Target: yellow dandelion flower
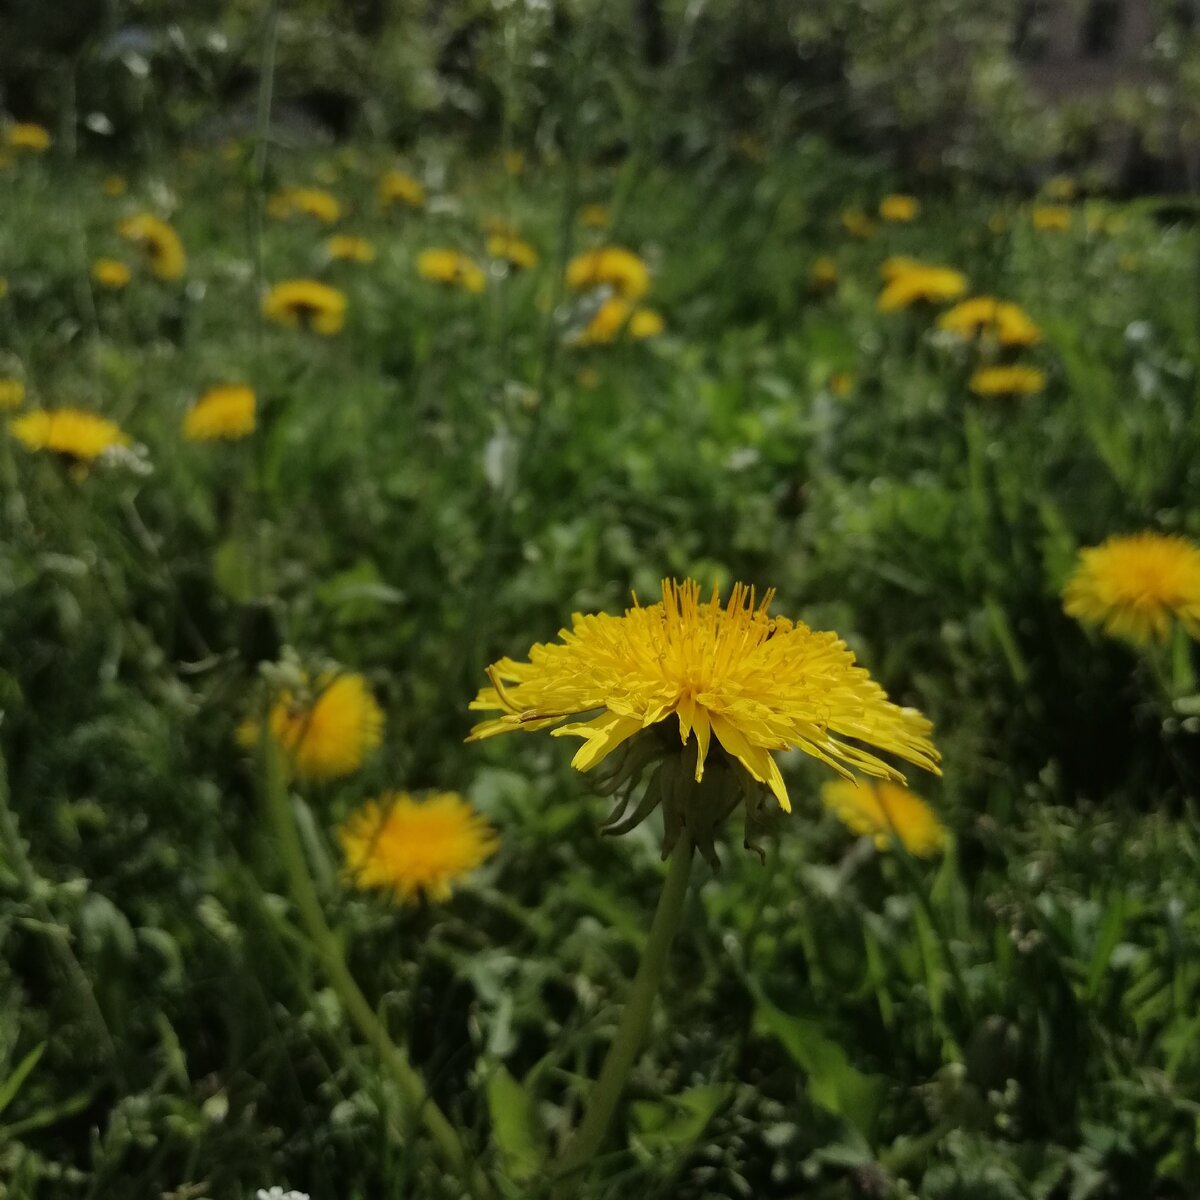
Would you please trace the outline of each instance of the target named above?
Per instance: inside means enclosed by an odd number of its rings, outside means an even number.
[[[936,304],[956,299],[966,292],[968,285],[967,277],[959,271],[944,267],[916,265],[895,275],[884,287],[877,301],[877,309],[882,312],[895,312],[919,303]]]
[[[821,796],[824,806],[854,833],[871,837],[879,850],[890,849],[895,838],[908,853],[920,857],[930,857],[943,849],[946,841],[946,830],[926,802],[906,788],[885,780],[860,781],[842,780],[826,782],[822,787]]]
[[[566,271],[566,282],[573,290],[586,290],[607,285],[619,296],[629,300],[636,299],[645,294],[649,287],[649,271],[645,261],[630,251],[621,247],[609,246],[579,254],[568,263]]]
[[[879,215],[883,220],[894,223],[910,223],[918,216],[920,209],[920,203],[914,196],[903,194],[891,194],[884,197],[879,206]]]
[[[1068,202],[1074,199],[1078,190],[1076,180],[1067,175],[1058,175],[1048,181],[1045,188],[1045,193],[1048,199],[1057,202]]]
[[[828,291],[836,287],[839,280],[839,268],[836,260],[830,256],[821,256],[814,260],[810,268],[808,277],[810,285],[815,291]]]
[[[117,198],[124,195],[127,190],[127,183],[124,177],[118,174],[111,174],[104,179],[102,186],[103,194],[111,198]]]
[[[359,890],[381,889],[399,903],[414,902],[422,893],[431,900],[447,900],[454,885],[494,854],[499,842],[491,826],[456,793],[436,793],[420,801],[405,793],[392,793],[366,803],[344,822],[337,833],[345,857],[346,875]]]
[[[791,811],[787,789],[773,753],[796,747],[850,778],[855,771],[903,782],[903,776],[871,751],[880,750],[935,772],[940,758],[930,739],[931,724],[916,710],[895,706],[834,632],[814,632],[802,623],[767,616],[773,592],[756,605],[754,591],[738,583],[726,605],[715,590],[709,602],[701,601],[699,583],[664,580],[661,601],[645,607],[636,602],[623,616],[574,614],[572,629],[560,631],[560,642],[534,645],[527,663],[504,658],[487,668],[492,686],[482,689],[470,707],[502,714],[474,726],[469,741],[517,730],[532,731],[556,727],[553,734],[584,739],[571,764],[580,771],[591,770],[632,738],[648,730],[665,755],[671,745],[688,749],[687,768],[699,784],[711,759],[733,766],[770,789],[784,811]],[[586,714],[588,719],[561,724],[570,717]]]
[[[185,438],[190,441],[236,440],[246,437],[254,431],[256,423],[256,395],[248,385],[228,384],[211,388],[202,395],[185,415],[183,429]]]
[[[1034,229],[1040,231],[1065,231],[1070,229],[1072,218],[1072,209],[1062,206],[1035,206],[1032,211],[1031,218]]]
[[[476,294],[482,293],[486,287],[486,275],[468,256],[455,250],[446,248],[433,248],[423,251],[417,258],[417,272],[421,277],[435,282],[458,287]]]
[[[11,420],[8,425],[12,435],[28,449],[35,452],[47,451],[80,462],[91,462],[113,448],[129,445],[131,439],[114,423],[84,410],[64,408],[55,410],[34,410]]]
[[[377,188],[378,201],[381,207],[388,210],[398,203],[414,208],[423,208],[426,202],[426,190],[422,184],[411,176],[397,170],[389,170],[380,178]]]
[[[165,280],[175,280],[182,277],[186,268],[186,254],[178,234],[168,223],[149,213],[142,213],[123,219],[117,226],[117,235],[144,248],[149,256],[152,271],[159,278]]]
[[[643,340],[661,334],[665,327],[661,314],[651,309],[638,308],[614,295],[603,302],[585,327],[571,339],[573,345],[599,345],[613,343],[623,332],[635,340]]]
[[[880,266],[879,275],[884,282],[891,282],[906,273],[927,269],[929,265],[911,257],[899,255],[892,255],[884,259]]]
[[[291,328],[305,327],[323,336],[331,336],[340,332],[344,325],[347,301],[344,293],[326,284],[310,279],[298,279],[283,282],[270,289],[263,301],[263,315],[276,323]]]
[[[93,262],[90,273],[92,280],[100,287],[110,290],[120,290],[127,286],[131,279],[131,271],[125,263],[112,258],[100,257]]]
[[[579,220],[586,228],[603,229],[608,228],[611,223],[611,214],[609,208],[605,205],[597,203],[583,205],[579,212]]]
[[[657,310],[645,308],[638,308],[632,313],[627,327],[627,331],[630,337],[636,340],[643,340],[657,336],[664,332],[665,324],[663,317]]]
[[[967,340],[989,336],[1001,345],[1010,347],[1034,345],[1041,340],[1041,331],[1024,310],[1015,304],[984,296],[971,298],[956,305],[939,316],[937,323],[938,328]]]
[[[268,199],[266,209],[268,215],[276,219],[287,219],[296,215],[308,216],[326,224],[332,224],[342,216],[342,204],[330,193],[321,189],[294,186],[281,189]]]
[[[362,674],[320,675],[301,696],[286,691],[272,706],[268,716],[268,730],[286,755],[292,770],[302,778],[322,782],[352,774],[382,741],[383,715]],[[249,750],[258,747],[259,722],[248,719],[238,730],[238,742]]]
[[[539,261],[539,255],[532,245],[510,234],[495,233],[487,238],[486,251],[490,258],[507,262],[515,268],[526,269],[535,267]]]
[[[970,390],[979,396],[1014,395],[1031,395],[1043,391],[1046,383],[1045,373],[1040,369],[1020,364],[984,367],[974,372],[969,381]]]
[[[25,384],[21,379],[0,377],[0,411],[16,409],[23,405],[26,395]]]
[[[330,259],[349,261],[367,264],[373,262],[376,257],[375,244],[365,237],[340,234],[331,237],[327,240],[325,248]]]
[[[47,129],[39,124],[23,122],[9,125],[5,132],[5,144],[13,150],[40,154],[48,150],[51,144],[51,137]]]
[[[875,227],[874,223],[866,213],[858,209],[845,210],[841,215],[841,223],[844,230],[853,237],[863,240],[870,238],[874,231]]]
[[[854,384],[854,377],[852,373],[845,371],[839,371],[833,373],[829,378],[828,386],[832,394],[840,399],[846,397],[852,389]]]
[[[1065,586],[1063,596],[1065,612],[1080,622],[1102,626],[1107,633],[1140,644],[1166,641],[1175,618],[1191,637],[1200,639],[1200,547],[1180,536],[1144,532],[1139,534],[1109,537],[1101,546],[1081,549],[1077,568]]]

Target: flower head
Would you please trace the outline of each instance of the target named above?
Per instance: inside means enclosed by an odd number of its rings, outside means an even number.
[[[605,229],[611,224],[611,213],[607,206],[597,203],[592,203],[583,206],[579,211],[579,221],[586,227],[596,229]]]
[[[1034,345],[1041,340],[1041,331],[1025,311],[1015,304],[984,296],[972,298],[956,305],[939,316],[937,323],[938,328],[967,340],[989,336],[1001,345],[1009,347]]]
[[[369,752],[379,745],[382,737],[383,715],[362,674],[321,674],[296,692],[286,691],[272,704],[268,717],[269,731],[286,755],[297,776],[315,781],[327,781],[351,774],[359,768]],[[238,741],[247,748],[256,748],[259,738],[259,722],[249,719],[238,729]]]
[[[369,801],[347,819],[337,833],[345,858],[347,875],[358,889],[384,889],[399,903],[415,901],[421,893],[434,900],[447,900],[453,885],[489,858],[499,845],[491,826],[456,793],[436,793],[421,801],[404,792]]]
[[[420,277],[451,286],[455,286],[476,294],[482,293],[486,287],[486,275],[467,255],[449,248],[434,248],[423,251],[417,258],[417,270]]]
[[[19,408],[24,402],[26,395],[26,388],[22,379],[9,377],[0,377],[0,411]]]
[[[1193,638],[1200,639],[1200,547],[1180,536],[1144,532],[1139,534],[1111,537],[1099,546],[1081,550],[1076,569],[1063,591],[1065,613],[1082,622],[1102,626],[1107,633],[1141,644],[1166,641],[1174,618]]]
[[[1044,391],[1046,380],[1045,373],[1037,368],[1020,364],[987,366],[974,372],[969,381],[970,390],[979,396],[1030,395]]]
[[[617,340],[622,333],[635,340],[644,340],[661,334],[665,327],[661,314],[654,309],[638,308],[617,296],[611,296],[601,304],[586,326],[571,339],[574,345],[588,345],[609,344]]]
[[[178,234],[168,223],[150,213],[143,213],[123,219],[117,226],[118,235],[144,248],[149,255],[152,272],[160,279],[173,280],[181,278],[186,268],[186,254]]]
[[[1070,208],[1062,206],[1035,206],[1032,211],[1031,218],[1034,229],[1041,231],[1066,231],[1071,227],[1072,212]]]
[[[839,270],[837,262],[832,256],[821,256],[813,261],[809,271],[809,282],[812,288],[817,291],[828,291],[836,287],[839,279]]]
[[[903,786],[884,780],[854,781],[841,779],[824,783],[821,793],[823,805],[833,813],[854,833],[871,837],[880,850],[889,849],[895,838],[908,853],[920,857],[931,857],[945,846],[946,830],[926,802]]]
[[[336,197],[323,189],[293,186],[281,189],[268,199],[266,209],[268,215],[276,219],[286,219],[296,215],[309,216],[327,225],[337,221],[342,213],[342,206]]]
[[[131,279],[131,271],[125,263],[119,260],[105,257],[100,257],[93,262],[90,273],[93,280],[98,286],[108,290],[120,290],[127,286]]]
[[[967,290],[968,282],[965,275],[951,268],[911,263],[905,267],[897,268],[882,290],[877,302],[877,308],[882,312],[893,312],[908,308],[917,303],[941,303],[956,299]]]
[[[496,233],[488,237],[485,250],[490,258],[506,262],[517,269],[535,268],[539,261],[538,253],[532,245],[511,234]]]
[[[1078,189],[1075,179],[1067,175],[1058,175],[1048,180],[1045,189],[1046,197],[1057,202],[1068,202],[1074,199]]]
[[[215,387],[205,392],[189,410],[184,418],[184,437],[190,441],[237,440],[246,437],[254,431],[256,420],[256,399],[254,391],[246,385],[228,384]]]
[[[33,123],[21,122],[9,125],[5,131],[4,141],[7,146],[14,150],[40,154],[48,150],[51,144],[50,134],[43,126]]]
[[[118,174],[110,174],[103,180],[102,189],[105,196],[112,198],[117,198],[125,194],[127,190],[127,183],[124,177]]]
[[[891,194],[884,197],[879,206],[879,216],[886,221],[896,223],[908,223],[913,221],[920,212],[920,203],[914,196],[903,194]]]
[[[724,605],[715,589],[710,600],[701,601],[699,583],[663,581],[661,601],[644,607],[636,602],[623,616],[574,614],[571,630],[561,630],[559,642],[533,645],[527,663],[505,658],[487,668],[492,685],[481,690],[471,708],[500,714],[473,727],[469,741],[517,730],[553,729],[554,735],[583,739],[571,763],[579,771],[591,770],[623,746],[628,750],[617,771],[631,762],[663,761],[658,775],[667,817],[681,819],[698,843],[736,802],[728,787],[749,794],[759,795],[750,782],[767,785],[783,809],[790,812],[790,798],[773,753],[795,747],[852,779],[855,771],[903,782],[903,775],[873,752],[880,750],[932,771],[939,769],[929,723],[918,711],[894,705],[835,633],[813,631],[802,623],[767,616],[772,592],[758,605],[752,590],[738,583]],[[704,816],[677,801],[706,780],[711,766],[715,809]]]
[[[376,257],[375,244],[365,237],[342,234],[330,236],[325,245],[326,252],[330,259],[356,262],[366,264],[373,262]]]
[[[616,295],[628,300],[634,300],[645,294],[649,287],[649,271],[645,261],[630,251],[621,247],[609,246],[583,253],[573,258],[566,267],[566,284],[574,290],[585,290],[605,286],[609,287]]]
[[[270,320],[290,328],[306,327],[323,336],[331,336],[340,332],[344,326],[346,306],[346,295],[337,289],[315,280],[298,279],[283,282],[270,289],[263,301],[263,313]]]
[[[426,200],[426,191],[423,185],[413,177],[397,170],[389,170],[380,178],[377,189],[378,199],[381,207],[389,209],[399,202],[415,209],[424,207]]]
[[[848,209],[841,214],[841,223],[844,230],[853,237],[862,240],[870,238],[874,232],[875,227],[874,223],[866,213],[859,209]]]
[[[78,462],[91,462],[110,450],[129,445],[131,440],[116,424],[87,411],[71,408],[53,410],[33,410],[11,420],[9,426],[12,436],[33,452],[49,451]]]

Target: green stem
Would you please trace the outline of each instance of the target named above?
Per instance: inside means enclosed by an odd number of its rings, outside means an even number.
[[[288,795],[279,749],[269,744],[264,747],[264,789],[268,814],[295,904],[314,947],[331,982],[352,1021],[366,1042],[373,1048],[399,1088],[408,1106],[417,1113],[447,1164],[477,1200],[486,1200],[493,1194],[489,1183],[481,1168],[470,1163],[459,1133],[428,1094],[421,1078],[402,1049],[396,1045],[359,988],[344,959],[338,939],[328,925],[307,866]]]
[[[559,1176],[578,1171],[590,1161],[599,1149],[631,1069],[642,1046],[649,1024],[654,1000],[665,972],[670,948],[681,922],[693,857],[693,845],[685,834],[680,837],[670,857],[665,883],[630,994],[599,1076],[588,1097],[582,1122],[561,1156],[557,1169]]]

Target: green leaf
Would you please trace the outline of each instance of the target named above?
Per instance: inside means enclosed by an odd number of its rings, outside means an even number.
[[[254,564],[252,556],[243,542],[234,537],[221,543],[214,552],[212,561],[213,577],[217,586],[226,596],[240,603],[248,602],[255,597],[254,578]]]
[[[47,1044],[44,1040],[36,1046],[23,1058],[16,1068],[0,1087],[0,1114],[4,1111],[18,1093],[25,1080],[37,1064],[46,1048]]]
[[[638,1138],[647,1149],[659,1151],[685,1148],[698,1142],[711,1120],[732,1094],[733,1086],[727,1083],[715,1083],[694,1088],[660,1102],[648,1101],[634,1102],[630,1107],[631,1115],[639,1130]]]
[[[523,1182],[532,1178],[540,1171],[543,1159],[540,1143],[540,1135],[533,1102],[523,1085],[516,1080],[503,1065],[497,1065],[488,1079],[486,1089],[494,1139],[499,1150],[505,1171],[513,1181]]]

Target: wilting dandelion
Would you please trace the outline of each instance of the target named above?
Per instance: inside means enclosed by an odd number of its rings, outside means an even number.
[[[920,204],[916,197],[904,194],[891,194],[884,197],[879,206],[879,215],[883,220],[894,223],[910,223],[918,216],[920,209]]]
[[[420,800],[400,792],[367,802],[345,821],[337,833],[345,858],[347,876],[359,889],[383,889],[399,904],[413,901],[423,894],[432,900],[447,900],[454,886],[495,852],[498,844],[493,828],[456,793],[438,793]]]
[[[397,204],[402,204],[412,208],[423,208],[426,202],[426,190],[422,184],[411,176],[398,170],[389,170],[381,176],[377,188],[377,195],[380,206],[385,209],[390,209]]]
[[[365,237],[341,234],[329,237],[325,244],[326,252],[330,259],[356,262],[366,264],[373,262],[376,257],[375,244]]]
[[[256,395],[250,387],[242,384],[227,384],[208,389],[185,414],[183,429],[185,438],[191,441],[236,440],[246,437],[254,431],[256,423]]]
[[[603,302],[585,327],[571,339],[573,344],[582,346],[613,343],[623,334],[634,340],[643,340],[657,336],[663,332],[665,324],[661,314],[653,309],[637,308],[619,297],[613,296]]]
[[[105,257],[100,257],[93,262],[90,273],[92,279],[98,286],[107,290],[120,290],[126,287],[131,279],[131,270],[123,261]]]
[[[1017,347],[1037,344],[1041,339],[1041,331],[1025,311],[1015,304],[984,296],[969,299],[956,305],[939,316],[936,326],[941,330],[952,333],[965,340],[969,340],[986,336],[1007,347]]]
[[[382,737],[383,715],[362,674],[348,673],[339,675],[324,674],[306,682],[302,689],[285,691],[273,704],[268,715],[268,729],[287,757],[291,768],[300,777],[315,781],[327,781],[351,774],[361,766],[368,753],[379,745]],[[238,742],[249,749],[257,748],[261,727],[256,720],[247,720],[238,729]]]
[[[477,295],[486,289],[486,275],[466,254],[447,248],[433,248],[421,252],[418,256],[416,265],[418,274],[423,278],[450,286],[455,286]]]
[[[169,281],[181,278],[186,270],[186,256],[181,239],[171,225],[153,214],[143,213],[123,219],[117,226],[118,235],[143,248],[148,254],[152,271],[158,278]]]
[[[836,634],[767,614],[773,592],[756,604],[754,591],[739,583],[725,605],[716,593],[702,602],[698,583],[666,580],[659,603],[629,608],[623,616],[577,614],[558,642],[533,645],[527,663],[505,658],[487,668],[492,686],[482,689],[470,707],[502,714],[474,726],[469,741],[513,731],[553,730],[553,734],[584,739],[571,764],[580,771],[592,770],[620,748],[628,751],[617,770],[633,777],[652,762],[660,764],[631,820],[612,828],[622,832],[663,801],[670,844],[684,826],[701,848],[711,850],[712,829],[742,800],[751,819],[762,801],[753,783],[766,785],[786,812],[792,805],[774,754],[795,747],[851,779],[856,772],[903,782],[903,776],[873,751],[888,753],[935,772],[940,758],[930,739],[931,725],[918,711],[893,704]]]
[[[629,250],[614,245],[582,253],[574,258],[567,264],[566,281],[568,286],[575,290],[587,290],[603,286],[611,288],[616,295],[628,300],[634,300],[645,294],[649,287],[649,271],[645,261]]]
[[[1101,626],[1108,633],[1142,645],[1166,641],[1175,620],[1194,638],[1200,639],[1200,548],[1184,537],[1150,532],[1113,536],[1099,546],[1081,550],[1077,567],[1065,586],[1063,596],[1065,612],[1083,623]]]
[[[823,805],[833,813],[854,833],[871,837],[878,849],[888,849],[897,839],[907,852],[919,857],[929,857],[941,850],[946,842],[945,828],[925,801],[906,788],[886,780],[849,780],[841,779],[823,784],[821,794]]]
[[[343,292],[319,281],[308,279],[297,279],[283,282],[271,288],[264,298],[262,309],[264,316],[278,324],[291,328],[307,328],[323,336],[331,336],[340,332],[344,325],[347,300]]]
[[[91,412],[74,408],[62,408],[54,410],[34,410],[12,419],[8,425],[12,436],[30,451],[55,453],[75,462],[92,462],[109,450],[130,445],[131,439],[114,423]]]
[[[1036,394],[1045,389],[1046,374],[1038,368],[1019,364],[984,367],[974,372],[969,379],[970,390],[979,396],[1011,396]]]
[[[46,152],[50,147],[52,139],[47,129],[39,124],[27,122],[9,124],[5,131],[4,142],[10,149],[20,152],[39,154]]]
[[[0,377],[0,411],[11,410],[18,408],[23,404],[26,396],[26,389],[23,379],[9,377]]]
[[[282,189],[271,196],[266,203],[266,214],[275,219],[287,219],[297,215],[308,216],[326,224],[332,224],[342,216],[342,207],[337,198],[323,189],[293,186]]]

